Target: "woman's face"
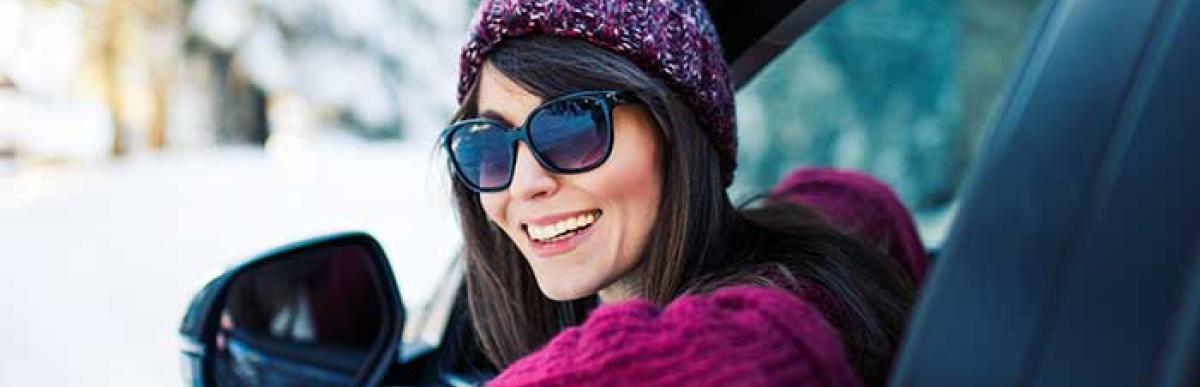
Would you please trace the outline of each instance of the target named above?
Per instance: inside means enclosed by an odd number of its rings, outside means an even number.
[[[482,205],[489,219],[502,229],[522,253],[534,273],[541,291],[550,299],[565,301],[599,293],[602,299],[609,300],[626,296],[623,290],[613,285],[636,266],[656,216],[660,198],[661,185],[656,123],[642,105],[624,104],[614,110],[614,140],[612,154],[603,165],[582,174],[557,175],[542,168],[524,143],[519,143],[511,186],[503,192],[479,194]],[[523,124],[527,115],[543,101],[521,88],[489,64],[484,64],[478,87],[478,110],[481,116],[498,118],[512,126]]]

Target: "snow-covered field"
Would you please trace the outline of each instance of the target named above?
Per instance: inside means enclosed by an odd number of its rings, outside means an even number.
[[[460,240],[447,202],[442,160],[427,142],[367,143],[345,141],[273,152],[252,148],[224,148],[137,156],[110,164],[27,169],[0,177],[0,350],[0,386],[182,386],[176,330],[188,299],[204,282],[234,262],[284,243],[336,231],[363,230],[377,236],[390,256],[407,307],[415,309],[428,298]]]

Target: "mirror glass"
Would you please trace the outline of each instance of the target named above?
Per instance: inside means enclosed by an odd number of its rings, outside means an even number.
[[[218,331],[210,348],[214,349],[213,378],[218,386],[348,386],[368,363],[370,353],[380,343],[384,325],[385,291],[374,271],[368,248],[355,245],[327,245],[305,249],[272,258],[246,268],[232,278],[223,301]]]

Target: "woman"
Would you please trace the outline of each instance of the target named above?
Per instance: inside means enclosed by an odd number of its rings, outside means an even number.
[[[732,88],[712,23],[699,1],[484,1],[462,56],[459,90],[460,111],[443,136],[455,178],[452,189],[466,244],[468,304],[482,349],[502,371],[494,385],[883,385],[912,299],[911,284],[896,263],[838,233],[803,208],[781,205],[749,210],[735,209],[725,192],[735,169]]]

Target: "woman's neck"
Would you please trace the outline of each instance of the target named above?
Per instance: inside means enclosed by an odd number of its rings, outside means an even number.
[[[602,304],[616,303],[628,300],[634,298],[635,296],[630,285],[624,281],[619,280],[600,290],[597,294]]]

